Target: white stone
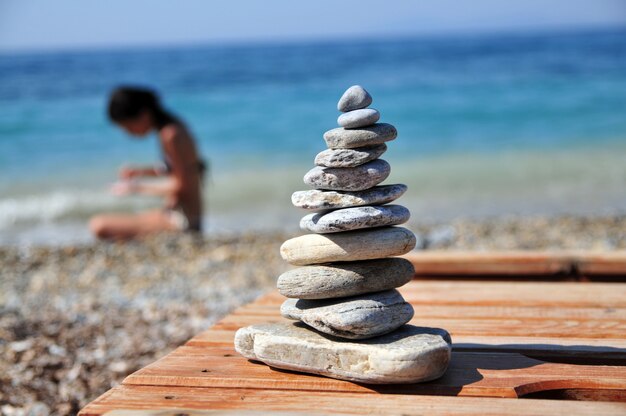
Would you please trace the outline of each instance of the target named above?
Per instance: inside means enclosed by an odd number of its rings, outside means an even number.
[[[284,242],[280,249],[282,258],[293,265],[306,265],[333,262],[354,261],[384,258],[391,256],[399,256],[405,254],[413,249],[416,243],[415,235],[406,228],[398,227],[384,227],[367,230],[330,234],[310,234],[290,239]]]
[[[408,209],[399,205],[383,205],[381,206],[369,206],[346,208],[336,210],[326,213],[311,213],[302,218],[300,222],[300,228],[306,231],[323,234],[328,233],[332,233],[402,224],[408,221],[410,217],[410,213]]]
[[[355,167],[363,164],[378,158],[387,150],[387,145],[383,143],[381,144],[351,149],[327,149],[319,153],[316,157],[314,162],[317,166],[340,168],[351,167]]]
[[[391,169],[389,164],[382,159],[377,159],[359,166],[350,168],[328,168],[316,166],[304,175],[304,183],[316,189],[346,191],[360,191],[374,187],[383,181],[389,176]]]
[[[338,337],[350,339],[365,339],[389,333],[410,321],[414,313],[413,308],[400,294],[396,289],[378,292],[343,298],[320,300],[310,300],[288,299],[281,305],[281,315],[289,319],[299,320],[321,332]]]
[[[366,190],[349,192],[335,191],[309,190],[305,191],[297,191],[292,194],[292,203],[296,207],[308,210],[324,210],[344,208],[360,206],[385,204],[394,201],[405,193],[407,189],[406,185],[402,184],[392,184],[390,185],[380,185]]]
[[[340,148],[354,148],[379,144],[393,140],[397,137],[397,130],[393,125],[385,123],[377,123],[371,126],[355,129],[337,128],[327,131],[323,137],[328,147],[333,149]]]
[[[317,374],[339,379],[371,384],[401,384],[422,382],[437,379],[445,373],[451,358],[451,337],[444,329],[404,325],[397,330],[382,336],[355,342],[328,336],[302,326],[297,323],[272,323],[251,326],[239,329],[235,336],[235,348],[240,354],[249,359],[260,361],[277,368]]]
[[[280,275],[277,282],[277,287],[281,295],[291,298],[308,299],[324,299],[346,297],[387,290],[399,287],[411,281],[415,273],[414,267],[410,261],[402,258],[386,258],[373,260],[338,263],[299,267],[288,271]]]
[[[380,114],[377,110],[369,108],[360,109],[347,112],[340,115],[337,120],[338,125],[347,129],[359,128],[364,127],[370,126],[376,123],[380,118]]]

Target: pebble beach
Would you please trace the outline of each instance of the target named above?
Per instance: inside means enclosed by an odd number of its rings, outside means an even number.
[[[4,415],[70,415],[122,380],[127,375],[164,355],[239,306],[274,288],[278,276],[290,267],[280,258],[279,249],[282,242],[302,232],[266,232],[223,236],[160,235],[145,240],[126,243],[91,243],[69,246],[6,246],[0,248],[0,387],[0,413]],[[553,217],[503,217],[483,219],[460,219],[443,223],[425,223],[409,222],[408,226],[417,236],[417,250],[536,250],[582,249],[608,251],[626,249],[626,215],[596,217],[563,216]]]

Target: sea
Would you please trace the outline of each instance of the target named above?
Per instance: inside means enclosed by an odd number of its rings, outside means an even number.
[[[358,83],[373,95],[373,107],[381,112],[381,121],[395,125],[400,134],[383,157],[393,168],[387,183],[406,183],[410,190],[398,201],[412,210],[412,222],[447,221],[456,218],[532,215],[610,215],[626,213],[626,28],[574,32],[465,34],[378,39],[345,39],[272,43],[221,44],[0,54],[0,244],[50,244],[91,241],[86,223],[92,215],[108,212],[133,212],[160,207],[161,200],[144,197],[117,197],[108,193],[120,166],[152,164],[161,159],[156,137],[131,138],[107,120],[105,111],[108,94],[117,85],[143,85],[158,90],[165,105],[188,124],[211,168],[204,186],[206,234],[296,228],[302,213],[290,205],[290,194],[306,188],[301,178],[313,165],[314,156],[325,148],[322,133],[337,126],[337,101],[345,89]]]

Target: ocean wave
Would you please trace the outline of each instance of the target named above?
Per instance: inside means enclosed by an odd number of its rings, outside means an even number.
[[[18,196],[0,199],[0,229],[6,229],[18,225],[48,223],[66,219],[78,220],[87,218],[93,214],[107,210],[117,210],[123,208],[134,208],[145,205],[145,202],[130,200],[125,201],[102,192],[83,190],[59,190],[41,194]]]

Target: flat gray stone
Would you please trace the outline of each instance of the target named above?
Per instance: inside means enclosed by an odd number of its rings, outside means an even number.
[[[299,320],[321,332],[338,337],[349,339],[365,339],[389,333],[410,321],[414,313],[413,308],[396,289],[386,291],[366,294],[352,297],[322,300],[308,300],[288,299],[281,305],[281,316],[290,319]]]
[[[329,168],[316,166],[304,175],[304,183],[314,188],[325,190],[354,191],[359,191],[371,188],[383,181],[389,176],[391,169],[389,164],[382,159],[377,159],[356,167],[348,168]]]
[[[381,144],[351,149],[327,149],[319,153],[315,159],[315,164],[319,166],[340,168],[351,167],[355,167],[376,159],[380,157],[387,149],[387,145],[383,143]]]
[[[357,342],[338,339],[309,329],[297,323],[272,323],[251,326],[239,329],[235,336],[235,348],[240,354],[249,359],[260,361],[277,368],[317,374],[339,379],[370,384],[383,384],[416,383],[437,379],[445,373],[451,358],[451,338],[447,331],[437,328],[430,328],[405,325],[389,334]]]
[[[399,256],[405,254],[413,249],[416,243],[415,235],[407,229],[400,227],[383,227],[374,229],[331,234],[310,234],[297,237],[285,241],[281,246],[280,251],[283,259],[293,265],[306,265],[323,263],[377,259],[393,256]]]
[[[332,233],[348,231],[360,229],[397,225],[407,222],[410,217],[410,213],[408,209],[399,205],[384,205],[380,206],[369,206],[346,208],[336,210],[326,213],[312,213],[303,217],[300,222],[300,229],[317,233]]]
[[[297,191],[292,194],[292,204],[296,207],[308,210],[325,210],[370,205],[377,205],[392,202],[404,194],[407,190],[407,186],[402,184],[376,186],[367,190],[351,192],[311,190],[303,191]]]
[[[380,118],[380,114],[377,110],[369,108],[365,108],[347,112],[342,114],[338,117],[337,122],[340,126],[348,129],[366,127],[375,124]]]
[[[346,90],[338,102],[337,107],[339,111],[344,112],[360,109],[364,108],[368,106],[372,103],[372,97],[364,88],[359,85],[354,85],[356,86],[352,86]]]
[[[311,266],[305,266],[290,270],[279,276],[277,283],[277,287],[281,295],[289,298],[310,299],[326,299],[353,296],[392,289],[402,286],[407,283],[414,277],[415,271],[411,262],[402,258],[387,258],[382,259]]]
[[[393,125],[385,123],[378,123],[371,126],[356,129],[336,128],[326,132],[323,137],[328,147],[333,149],[340,148],[354,148],[378,144],[393,140],[397,137],[397,130]]]

